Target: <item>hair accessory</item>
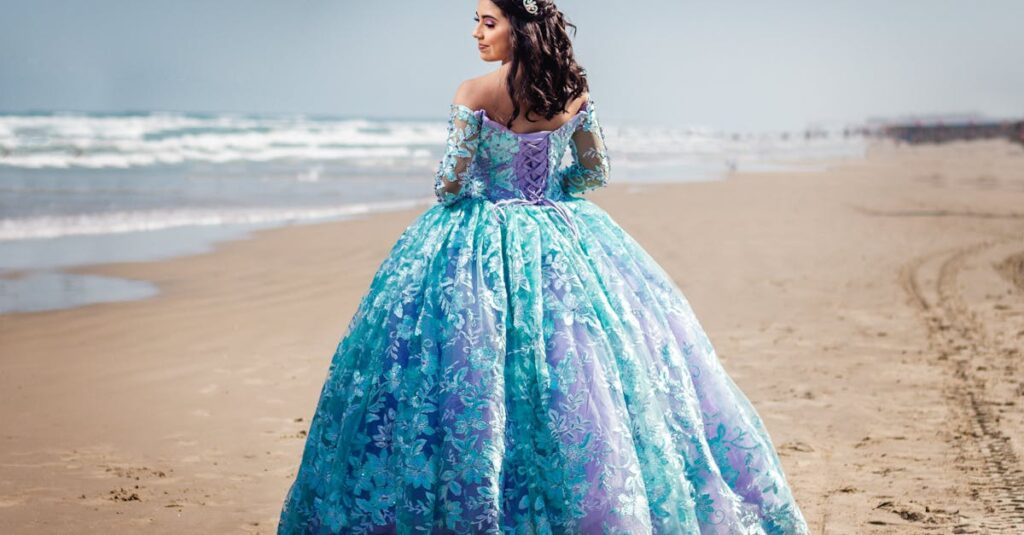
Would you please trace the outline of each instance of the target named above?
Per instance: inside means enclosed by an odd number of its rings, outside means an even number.
[[[531,14],[536,15],[539,9],[536,3],[536,0],[523,0],[523,5],[525,10]]]

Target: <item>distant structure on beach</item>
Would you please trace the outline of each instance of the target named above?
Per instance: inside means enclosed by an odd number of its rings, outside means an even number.
[[[897,119],[872,119],[868,121],[881,136],[912,144],[923,143],[941,143],[951,141],[1004,138],[1024,144],[1024,120],[993,120],[974,115],[948,115],[944,116],[910,117]]]

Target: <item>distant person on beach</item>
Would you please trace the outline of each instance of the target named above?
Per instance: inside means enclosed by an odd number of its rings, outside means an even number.
[[[383,260],[334,354],[309,429],[299,467],[280,514],[278,533],[468,533],[663,534],[727,533],[804,535],[810,532],[761,417],[728,374],[680,288],[642,246],[585,194],[610,182],[610,153],[585,71],[575,59],[567,27],[575,28],[551,0],[478,0],[472,30],[481,61],[501,63],[492,72],[461,82],[449,107],[445,150],[434,176],[435,203],[406,228]]]

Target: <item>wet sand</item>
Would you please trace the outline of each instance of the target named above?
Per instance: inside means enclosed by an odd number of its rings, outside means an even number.
[[[615,184],[588,195],[650,251],[684,290],[727,369],[764,418],[813,533],[987,533],[1024,525],[1024,354],[1024,148],[1004,142],[986,141],[925,147],[872,146],[867,160],[833,162],[826,171],[736,174],[725,181],[659,185]],[[286,491],[298,467],[303,441],[330,358],[373,274],[401,232],[425,206],[362,219],[259,231],[250,239],[225,243],[210,253],[155,262],[112,264],[75,271],[154,281],[163,293],[143,301],[93,305],[76,309],[0,316],[0,527],[1,533],[272,533]]]

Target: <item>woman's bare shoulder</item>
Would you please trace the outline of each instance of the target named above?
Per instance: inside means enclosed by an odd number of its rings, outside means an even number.
[[[463,105],[475,110],[501,108],[501,104],[496,104],[500,84],[494,73],[489,73],[484,75],[467,79],[461,82],[457,88],[452,103]],[[577,113],[590,98],[589,91],[584,91],[581,95],[575,98],[567,107],[568,113]]]
[[[494,84],[489,74],[467,79],[460,83],[456,90],[453,100],[453,104],[461,104],[474,109],[486,108],[489,103],[488,98],[493,94]]]

